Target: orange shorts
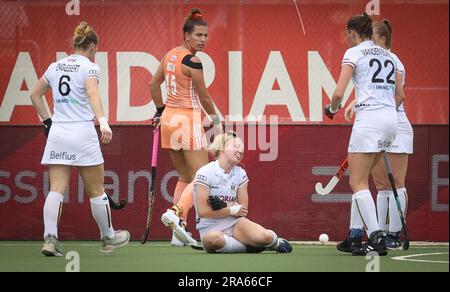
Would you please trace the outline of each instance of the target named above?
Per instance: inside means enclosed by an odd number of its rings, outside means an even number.
[[[163,149],[182,150],[198,150],[205,149],[207,146],[206,136],[202,124],[202,113],[200,109],[188,109],[169,107],[167,105],[161,117],[161,146]]]

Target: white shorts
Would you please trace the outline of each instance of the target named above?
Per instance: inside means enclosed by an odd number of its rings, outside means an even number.
[[[98,136],[93,121],[87,121],[85,122],[70,122],[62,123],[54,122],[51,127],[42,159],[41,164],[53,164],[77,166],[91,166],[103,164],[104,160],[101,151]]]
[[[391,108],[386,108],[375,110],[362,110],[357,113],[355,122],[353,126],[348,148],[348,153],[378,153],[382,151],[389,151],[397,134],[397,110],[393,107]]]
[[[414,136],[413,129],[407,117],[405,112],[401,111],[403,112],[398,112],[397,116],[398,126],[398,130],[397,135],[394,141],[391,149],[388,153],[400,153],[413,154],[413,138]]]
[[[203,236],[207,233],[211,231],[219,231],[231,237],[233,237],[234,233],[233,231],[235,223],[236,224],[242,220],[249,220],[244,217],[240,217],[230,222],[226,222],[222,224],[219,224],[211,226],[206,228],[202,228],[198,230],[200,235],[200,239],[202,240]]]

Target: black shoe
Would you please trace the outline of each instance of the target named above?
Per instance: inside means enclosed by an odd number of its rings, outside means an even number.
[[[246,253],[260,253],[266,250],[266,248],[265,247],[261,247],[247,246],[246,249]]]
[[[349,236],[342,242],[337,245],[337,249],[342,252],[351,253],[355,250],[360,249],[362,246],[362,236],[351,238],[350,237],[350,233],[349,231]]]
[[[382,231],[375,231],[370,235],[369,242],[365,244],[359,249],[354,250],[352,253],[353,256],[365,256],[370,253],[375,253],[379,255],[377,256],[386,256],[388,252],[387,251],[385,243],[385,233]]]
[[[276,250],[278,254],[279,253],[291,253],[293,249],[291,244],[285,239],[281,238],[279,238],[278,246]]]
[[[386,248],[389,250],[400,250],[402,249],[402,245],[400,239],[400,232],[399,232],[392,234],[390,233],[386,236],[385,241]]]

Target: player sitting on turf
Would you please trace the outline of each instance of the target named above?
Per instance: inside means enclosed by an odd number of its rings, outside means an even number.
[[[245,170],[238,166],[243,157],[244,145],[241,139],[234,132],[228,132],[217,137],[210,147],[217,160],[206,165],[197,172],[194,184],[194,198],[197,225],[204,249],[209,253],[228,253],[261,252],[265,250],[272,250],[281,253],[292,253],[292,246],[287,240],[280,238],[273,232],[246,218],[248,213],[248,179]]]

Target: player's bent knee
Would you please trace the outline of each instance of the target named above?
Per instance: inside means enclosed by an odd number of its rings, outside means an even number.
[[[92,197],[97,197],[103,195],[104,191],[103,185],[93,185],[91,186],[86,186],[85,188],[85,192],[89,197],[94,198]]]
[[[273,233],[267,230],[262,233],[260,238],[261,240],[260,244],[264,246],[269,245],[273,240]]]
[[[202,238],[202,241],[203,245],[206,250],[215,250],[223,248],[225,244],[225,240],[222,233],[217,231],[213,231],[208,233]]]

